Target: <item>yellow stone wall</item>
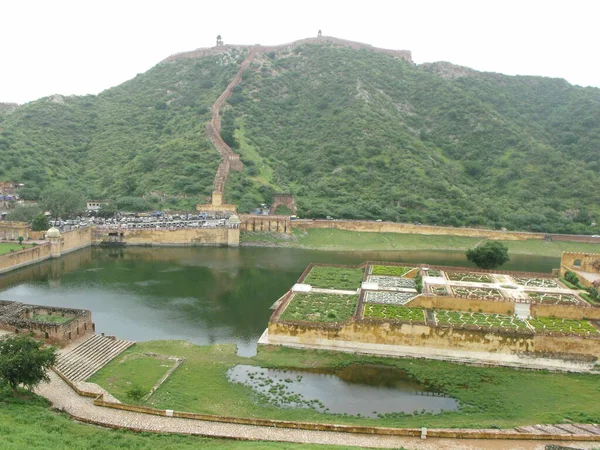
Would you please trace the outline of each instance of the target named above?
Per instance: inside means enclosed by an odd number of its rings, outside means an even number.
[[[298,324],[270,322],[268,328],[269,336],[290,336],[305,344],[310,345],[322,340],[328,340],[404,346],[503,354],[526,353],[563,355],[569,354],[576,358],[582,355],[589,357],[600,357],[600,336],[594,338],[573,336],[505,333],[495,333],[479,330],[464,330],[452,328],[431,327],[426,325],[397,324],[381,322],[353,322],[337,327],[312,326],[312,324]]]
[[[346,230],[350,231],[373,232],[386,232],[410,234],[437,235],[443,235],[485,238],[499,240],[515,240],[544,239],[546,235],[542,233],[508,232],[481,229],[444,227],[425,225],[417,225],[388,222],[356,221],[314,220],[295,220],[290,222],[293,228],[301,229],[318,228],[325,228]]]
[[[129,245],[219,245],[236,247],[239,246],[239,229],[235,228],[195,228],[191,229],[163,230],[159,229],[123,230],[124,242]]]

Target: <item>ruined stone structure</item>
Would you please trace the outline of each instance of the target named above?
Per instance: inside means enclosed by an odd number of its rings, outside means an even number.
[[[277,207],[281,205],[285,206],[295,214],[297,211],[297,207],[296,207],[293,194],[287,193],[282,194],[276,194],[273,199],[273,203],[271,207],[271,211],[275,213],[277,212]]]
[[[291,233],[292,229],[289,216],[265,215],[241,215],[240,218],[241,219],[240,230],[246,232],[256,232],[263,231],[283,233]]]
[[[586,286],[590,287],[600,285],[600,254],[576,252],[563,252],[561,260],[560,274],[564,276],[567,271],[571,271],[577,274],[581,283]]]
[[[95,329],[89,310],[32,305],[4,300],[0,300],[0,329],[18,333],[32,333],[37,337],[56,344],[66,344],[71,341],[93,333]]]
[[[19,236],[26,240],[30,238],[31,231],[28,223],[24,222],[20,222],[0,221],[0,240],[17,240]]]

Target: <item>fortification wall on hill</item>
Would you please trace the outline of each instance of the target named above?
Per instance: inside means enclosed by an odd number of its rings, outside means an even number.
[[[250,64],[255,54],[252,48],[240,66],[239,70],[234,78],[212,106],[212,116],[211,120],[206,127],[206,132],[207,136],[211,141],[221,156],[222,160],[217,170],[214,182],[214,189],[219,192],[223,193],[230,170],[243,171],[243,165],[238,155],[225,142],[220,135],[221,127],[221,111],[225,103],[232,95],[234,87],[240,84],[243,78],[243,74]]]
[[[362,49],[385,54],[403,59],[412,63],[412,53],[408,50],[399,50],[378,48],[368,44],[338,38],[330,36],[315,37],[302,39],[280,45],[264,46],[259,44],[253,45],[223,45],[210,48],[199,48],[195,50],[186,52],[182,52],[171,55],[161,62],[169,62],[184,58],[198,58],[223,53],[233,48],[248,48],[255,52],[265,53],[275,51],[291,50],[299,46],[306,44],[319,44],[328,43],[352,48],[358,50]]]

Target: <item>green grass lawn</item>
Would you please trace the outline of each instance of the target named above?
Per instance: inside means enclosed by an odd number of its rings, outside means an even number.
[[[373,275],[396,276],[402,276],[409,272],[413,269],[412,267],[392,266],[377,265],[373,265],[371,273]]]
[[[363,277],[363,269],[356,269],[339,267],[323,266],[313,266],[303,282],[304,284],[308,284],[314,287],[329,289],[354,290],[360,288]]]
[[[485,241],[484,239],[476,238],[451,236],[419,235],[392,233],[381,233],[359,232],[330,229],[309,229],[307,230],[295,230],[292,236],[266,232],[241,233],[239,242],[254,245],[261,243],[272,246],[279,246],[326,250],[365,250],[454,250],[465,251]],[[509,249],[509,254],[533,254],[543,256],[560,257],[563,251],[568,251],[594,253],[600,253],[600,244],[558,241],[547,242],[542,240],[527,240],[525,241],[502,241]]]
[[[11,243],[0,243],[0,255],[11,252],[12,251],[18,251],[31,246],[29,245],[24,245],[16,243],[15,244]]]
[[[178,450],[193,449],[236,449],[247,450],[270,449],[299,449],[339,449],[344,447],[330,446],[306,445],[271,442],[238,441],[225,439],[212,439],[204,437],[132,432],[111,430],[73,422],[66,414],[53,412],[49,408],[49,403],[41,397],[33,396],[28,399],[14,398],[9,390],[0,390],[0,447],[4,450],[30,450],[67,449],[71,450],[140,449]]]
[[[203,413],[288,420],[398,427],[510,427],[518,425],[546,423],[560,423],[566,421],[600,423],[600,403],[596,400],[600,394],[600,375],[559,373],[519,370],[497,367],[476,367],[429,360],[391,359],[321,351],[313,351],[276,347],[261,347],[255,358],[236,357],[234,345],[217,345],[202,347],[180,341],[155,341],[140,343],[124,353],[149,352],[185,357],[186,361],[155,393],[147,402],[147,406]],[[320,413],[311,410],[278,408],[262,403],[249,387],[228,382],[226,374],[228,369],[238,364],[247,364],[271,368],[284,368],[302,370],[343,367],[354,363],[369,363],[396,367],[406,371],[415,380],[458,399],[462,404],[461,410],[439,414],[396,415],[378,419],[368,419]],[[101,378],[105,372],[117,370],[118,362],[113,361],[98,374]]]
[[[133,352],[116,358],[115,363],[110,370],[104,370],[100,376],[98,373],[91,377],[88,381],[107,387],[114,396],[123,402],[136,403],[129,393],[132,388],[137,387],[143,391],[144,395],[148,394],[154,385],[175,363],[173,360],[163,359],[141,353]]]
[[[369,304],[365,304],[363,316],[367,319],[387,319],[409,321],[412,323],[426,323],[425,310],[421,308],[413,308],[397,305]]]
[[[281,320],[298,321],[323,322],[340,322],[348,320],[352,317],[355,311],[358,300],[358,295],[334,295],[319,293],[308,293],[306,294],[296,293],[281,316]]]
[[[65,317],[57,315],[35,314],[34,314],[32,318],[33,320],[38,321],[50,323],[54,323],[58,324],[65,323],[73,319],[75,317]]]

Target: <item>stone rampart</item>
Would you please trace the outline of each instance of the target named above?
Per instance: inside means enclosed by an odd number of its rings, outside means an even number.
[[[31,247],[18,251],[7,253],[3,255],[0,255],[0,273],[4,273],[14,269],[22,267],[48,259],[51,257],[51,248],[49,243],[44,243],[44,244]]]
[[[210,48],[200,48],[192,51],[179,53],[171,55],[161,62],[169,62],[184,58],[199,58],[204,56],[215,55],[226,52],[233,48],[247,48],[256,52],[267,53],[272,51],[277,52],[287,50],[292,50],[297,47],[306,44],[321,44],[326,43],[349,47],[358,50],[365,50],[387,54],[391,56],[401,58],[412,63],[412,56],[410,50],[401,50],[385,49],[354,41],[347,40],[329,36],[319,36],[297,40],[289,43],[271,46],[255,45],[223,45]]]
[[[239,228],[190,228],[188,229],[160,230],[161,229],[122,230],[123,242],[128,245],[171,246],[226,246],[235,247],[239,246]]]
[[[93,238],[93,231],[94,227],[86,227],[64,232],[61,236],[61,254],[67,253],[87,247],[91,245]]]

